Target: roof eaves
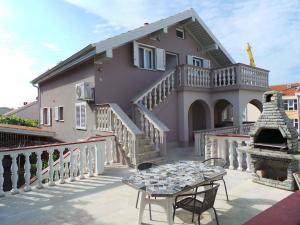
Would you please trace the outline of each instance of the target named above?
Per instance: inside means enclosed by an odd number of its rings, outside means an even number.
[[[14,109],[10,111],[3,114],[5,116],[9,116],[14,114],[33,105],[37,103],[37,101],[32,101],[34,102],[31,102],[27,104],[17,108],[18,109]]]

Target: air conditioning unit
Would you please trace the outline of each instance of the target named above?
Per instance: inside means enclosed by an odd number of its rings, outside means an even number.
[[[75,88],[76,90],[76,96],[77,100],[93,101],[94,99],[94,88],[92,88],[91,83],[87,82],[84,82],[76,84]]]

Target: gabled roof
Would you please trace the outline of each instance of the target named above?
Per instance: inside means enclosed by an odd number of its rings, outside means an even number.
[[[182,22],[187,22],[186,27],[200,43],[204,44],[204,47],[213,49],[210,53],[214,58],[224,66],[235,63],[230,55],[209,29],[198,15],[194,9],[190,9],[175,15],[135,29],[93,44],[87,46],[67,59],[63,61],[51,69],[47,71],[30,82],[34,84],[39,83],[45,80],[71,68],[76,65],[85,61],[97,55],[105,55],[112,56],[112,50],[118,47],[151,34],[160,31],[167,31],[167,28]]]
[[[300,83],[290,83],[288,84],[284,84],[274,85],[270,86],[271,89],[277,91],[281,92],[283,96],[295,96],[295,95],[297,91],[300,87]]]
[[[17,108],[18,109],[14,109],[10,111],[3,114],[5,116],[9,116],[14,114],[33,105],[37,104],[37,101],[32,101],[34,102],[31,102],[27,104]]]

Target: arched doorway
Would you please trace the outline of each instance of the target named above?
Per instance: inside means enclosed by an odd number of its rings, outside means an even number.
[[[262,103],[258,100],[256,99],[252,99],[254,100],[249,101],[244,110],[243,117],[243,123],[253,123],[257,121],[262,112],[263,107]]]
[[[194,141],[194,137],[193,132],[197,130],[201,130],[208,129],[211,127],[210,124],[210,117],[211,119],[209,107],[206,102],[205,102],[202,100],[196,100],[190,105],[188,113],[189,133],[189,141],[190,143]]]
[[[224,99],[221,99],[217,101],[214,107],[214,126],[215,128],[222,127],[233,126],[233,105],[228,101]]]

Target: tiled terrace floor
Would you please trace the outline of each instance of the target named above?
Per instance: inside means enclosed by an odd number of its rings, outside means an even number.
[[[137,191],[121,183],[121,178],[134,170],[119,165],[115,165],[106,168],[105,175],[90,178],[52,187],[45,186],[45,188],[40,190],[35,189],[31,192],[23,193],[14,196],[7,194],[5,198],[0,198],[0,225],[7,225],[20,224],[25,225],[56,225],[60,224],[67,225],[71,224],[78,225],[133,225],[137,224],[138,214],[138,209],[135,208],[135,203]],[[290,194],[289,192],[257,184],[251,182],[250,174],[245,172],[233,171],[228,171],[228,174],[225,178],[228,186],[230,201],[227,202],[223,186],[220,187],[216,201],[216,207],[219,217],[220,224],[225,225],[236,225],[241,224],[247,220]],[[159,225],[166,224],[166,218],[163,209],[158,206],[153,205],[152,209],[153,213],[153,221],[150,221],[148,211],[145,211],[143,220],[145,224],[155,224]],[[195,159],[190,149],[172,149],[170,156],[171,159]],[[175,224],[191,224],[191,214],[184,211],[178,211],[175,220]],[[212,222],[209,212],[206,212],[201,219],[202,224],[216,224],[214,220]]]

